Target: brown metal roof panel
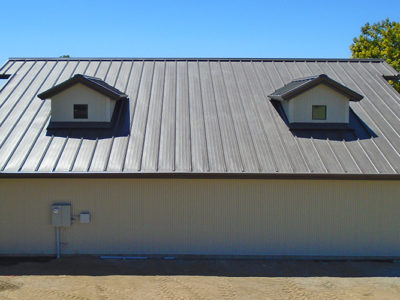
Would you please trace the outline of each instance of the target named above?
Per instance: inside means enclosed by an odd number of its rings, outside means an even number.
[[[90,76],[96,77],[97,72],[100,67],[100,62],[98,61],[89,61],[91,62],[85,61],[80,61],[79,63],[74,70],[73,75],[78,74],[84,74]]]
[[[187,62],[177,62],[176,97],[176,123],[175,162],[175,166],[174,170],[182,172],[186,171],[187,172],[192,170],[191,159],[192,158],[191,151],[191,143],[190,112],[189,96],[188,73],[188,66]]]
[[[295,62],[294,61],[293,66],[294,67],[288,68],[291,72],[292,74],[292,78],[303,77],[305,77],[315,75],[319,73],[317,72],[312,72],[310,68],[306,62]],[[325,73],[330,76],[332,75],[328,73],[330,72],[318,72],[321,73]],[[320,65],[322,64],[321,62]]]
[[[369,155],[362,146],[359,139],[351,142],[346,143],[346,147],[351,156],[362,173],[377,174],[382,172],[382,168],[381,168],[372,161]],[[346,165],[347,161],[345,159],[341,164],[345,167],[346,173],[352,173]],[[330,144],[336,144],[344,146],[343,142],[335,141]],[[337,151],[337,153],[341,153],[341,151]]]
[[[371,73],[374,75],[372,75],[376,80],[375,84],[385,91],[387,94],[391,96],[391,100],[392,98],[396,103],[400,103],[400,93],[396,91],[392,85],[390,85],[388,81],[382,77],[378,75]],[[397,106],[396,104],[395,107]]]
[[[332,148],[329,141],[327,139],[323,138],[319,139],[320,138],[314,138],[313,141],[316,150],[324,165],[325,166],[328,173],[343,173],[345,172],[344,168],[341,164],[341,162]]]
[[[381,75],[382,73],[382,76],[398,76],[400,73],[391,66],[385,61],[381,62],[383,63],[370,63],[366,65],[370,65],[372,68],[376,68]]]
[[[308,75],[304,75],[297,65],[299,62],[294,61],[292,62],[284,62],[283,65],[284,68],[282,69],[289,73],[291,78],[302,78],[310,76]]]
[[[59,155],[55,160],[56,162],[54,166],[54,171],[59,172],[68,172],[72,168],[74,161],[75,156],[79,149],[81,143],[81,139],[80,138],[68,137],[68,133],[65,138],[65,143]]]
[[[196,62],[188,62],[188,69],[189,101],[190,126],[191,130],[191,142],[192,164],[192,171],[197,172],[209,172],[208,150],[205,129],[205,125],[203,105],[201,94],[201,90],[198,63]]]
[[[162,114],[163,101],[165,77],[165,62],[157,62],[155,65],[154,76],[153,80],[150,100],[148,110],[148,115],[147,117],[143,150],[141,165],[140,169],[144,171],[156,171],[158,168],[158,161],[160,145],[161,120]]]
[[[5,65],[1,72],[0,70],[0,75],[10,75],[18,73],[19,71],[25,63],[24,61],[20,61],[12,62],[8,61]]]
[[[373,91],[376,96],[383,102],[383,106],[387,107],[396,117],[397,121],[400,121],[399,116],[400,118],[400,94],[394,91],[390,87],[388,83],[384,85],[382,83],[385,79],[377,74],[372,72],[366,68],[361,64],[353,64],[353,67]]]
[[[176,62],[166,62],[165,71],[165,83],[163,93],[163,100],[161,120],[160,142],[159,146],[158,167],[158,171],[173,171],[175,166],[175,138],[176,130],[175,126],[176,114],[176,88],[177,84],[176,81],[177,77]]]
[[[400,136],[398,132],[397,132],[395,128],[400,128],[400,121],[396,120],[395,116],[389,114],[387,108],[381,110],[384,112],[378,111],[378,106],[382,106],[378,102],[380,100],[375,96],[371,95],[373,98],[373,100],[367,96],[365,99],[360,105],[368,114],[372,119],[374,123],[378,126],[381,132],[384,136],[395,149],[400,149]],[[365,94],[368,95],[368,92],[365,88]],[[371,103],[375,100],[376,104]],[[378,140],[380,140],[379,135],[378,136]]]
[[[15,61],[9,60],[7,60],[4,64],[0,65],[0,74],[7,74],[6,71],[9,68],[15,63]]]
[[[126,151],[126,149],[128,141],[128,137],[127,136],[124,136],[120,137],[115,137],[113,138],[113,142],[107,165],[106,171],[111,172],[118,172],[122,171],[123,167],[123,163]]]
[[[386,159],[387,154],[383,154],[379,147],[375,143],[375,138],[371,138],[370,140],[359,140],[358,143],[362,148],[363,152],[367,155],[371,162],[375,167],[379,171],[377,172],[385,174],[392,173],[397,173],[396,169],[391,165],[387,158]],[[365,164],[361,164],[359,168],[365,168]],[[390,157],[397,154],[391,153]],[[387,151],[392,152],[390,147]],[[366,173],[370,170],[365,170]]]
[[[296,140],[298,144],[299,148],[302,153],[302,154],[311,173],[327,173],[327,169],[315,147],[314,143],[312,139],[313,138],[302,138],[296,137]]]
[[[144,141],[149,104],[151,94],[153,77],[155,64],[154,62],[144,62],[143,71],[142,75],[134,113],[127,152],[124,165],[124,171],[135,172],[140,170]]]
[[[271,69],[277,73],[279,77],[284,83],[284,85],[287,84],[292,81],[296,77],[293,77],[291,73],[286,66],[286,62],[278,63],[280,62],[270,62],[263,64],[266,65]]]
[[[70,62],[65,62],[66,64],[62,72],[57,80],[54,85],[60,84],[62,82],[69,79],[72,75],[74,71],[77,67],[79,63],[77,62],[72,61]],[[39,91],[38,94],[46,90],[42,87]]]
[[[44,60],[26,62],[22,60],[10,65],[10,69],[15,67],[17,72],[0,94],[0,113],[4,107],[2,135],[5,147],[0,147],[4,170],[34,171],[38,165],[41,171],[46,172],[66,170],[83,171],[89,167],[90,171],[138,171],[142,163],[150,172],[178,170],[192,172],[191,162],[199,163],[194,171],[211,172],[273,172],[271,168],[284,173],[313,171],[323,173],[376,173],[389,174],[400,171],[399,106],[399,96],[384,80],[378,70],[380,63],[327,62],[323,60],[316,62],[286,61],[282,62],[222,61],[168,61],[171,70],[165,69],[166,79],[159,79],[159,84],[153,83],[152,72],[148,83],[148,100],[144,97],[141,65],[154,63],[150,61],[87,61],[61,60],[52,68],[50,64],[43,65]],[[295,138],[271,102],[266,99],[265,94],[270,89],[282,86],[286,80],[324,72],[341,83],[367,95],[367,101],[351,105],[355,113],[376,137],[370,139],[362,137],[358,140],[344,137],[345,141],[341,142],[339,136],[331,140],[316,137],[312,140],[303,137]],[[42,112],[49,108],[49,102],[44,102],[42,107],[37,102],[35,96],[38,91],[69,78],[75,73],[101,74],[111,86],[126,87],[130,99],[131,135],[97,139],[85,138],[81,142],[75,131],[67,140],[68,134],[52,138],[46,129],[49,114]],[[123,169],[124,164],[130,165],[132,149],[138,150],[134,156],[138,169]],[[151,107],[153,100],[162,102],[161,107]],[[70,142],[75,140],[79,145],[74,150]],[[201,133],[197,132],[192,126],[200,126]],[[165,64],[164,60],[158,60],[156,64]],[[138,110],[147,114],[138,114]],[[361,136],[356,132],[355,137]]]
[[[260,169],[259,163],[250,131],[249,125],[244,110],[243,103],[240,97],[236,78],[233,71],[232,66],[230,62],[220,62],[224,81],[227,92],[228,100],[231,109],[234,122],[234,126],[237,138],[244,172],[258,172]]]
[[[369,127],[376,136],[373,140],[369,141],[370,143],[366,142],[366,147],[364,148],[367,152],[367,149],[372,150],[376,147],[383,153],[386,159],[391,166],[396,170],[400,170],[400,160],[399,162],[400,157],[399,150],[394,147],[392,143],[392,140],[387,138],[382,132],[375,122],[365,110],[360,106],[358,107],[356,105],[353,109],[356,113]],[[374,159],[376,157],[371,157]]]
[[[220,121],[216,105],[214,83],[212,80],[209,62],[199,62],[199,73],[202,99],[204,114],[205,129],[207,144],[210,172],[226,172],[226,167],[225,158],[221,135]]]
[[[108,82],[125,93],[127,93],[127,89],[130,82],[130,77],[133,66],[133,62],[113,62],[110,68],[109,74],[113,73],[116,75],[112,77],[108,76],[106,79]],[[128,140],[128,136],[117,136],[113,138],[113,142],[112,146],[107,163],[106,170],[109,171],[122,171],[126,150]],[[93,157],[95,148],[90,155]],[[130,121],[130,115],[126,118]],[[131,128],[128,128],[128,133]],[[91,163],[91,158],[89,160]],[[128,90],[131,92],[131,89]]]
[[[283,147],[286,151],[289,161],[294,172],[309,172],[309,167],[307,163],[306,159],[295,137],[293,132],[290,131],[287,125],[274,107],[271,108],[272,104],[269,100],[265,101],[270,105],[270,111],[273,119],[279,131],[281,141]],[[264,70],[265,80],[271,84],[270,90],[271,92],[284,84],[282,77],[278,72],[276,67],[271,63],[261,63]],[[288,80],[292,79],[291,75],[287,72],[286,68],[285,76]]]
[[[102,172],[106,170],[112,149],[114,140],[113,138],[106,138],[104,139],[100,139],[96,140],[95,146],[94,148],[89,167],[89,171],[92,172]]]
[[[94,76],[103,80],[106,78],[109,72],[112,62],[110,61],[101,61],[97,69],[96,70],[95,74],[92,76]],[[82,71],[77,72],[79,73],[86,72],[82,70]]]
[[[3,166],[0,166],[4,171],[9,172],[18,172],[27,157],[40,133],[41,133],[46,122],[49,118],[50,114],[50,110],[48,106],[43,106],[40,111],[34,119],[30,125],[28,129],[20,138],[19,142],[13,144],[11,141],[2,147],[0,149],[1,156],[5,159]],[[13,150],[9,152],[6,149],[11,146],[15,146]]]
[[[139,87],[141,81],[143,66],[143,62],[134,62],[131,67],[129,71],[129,77],[125,73],[120,72],[120,76],[124,76],[127,78],[126,87],[126,91],[125,91],[129,98],[129,124],[128,135],[126,136],[117,137],[113,139],[113,145],[111,150],[107,168],[108,171],[115,170],[123,171],[127,153],[130,146],[130,143],[134,141],[131,137],[131,133],[133,118],[135,112]]]
[[[124,64],[121,68],[119,76],[117,82],[121,82],[120,86],[123,86],[123,80],[126,83],[124,88],[124,92],[128,95],[129,99],[129,110],[128,115],[129,124],[127,124],[128,128],[128,136],[118,136],[113,139],[113,145],[110,154],[107,167],[107,171],[123,171],[124,166],[125,158],[129,144],[129,133],[131,129],[132,119],[135,110],[135,106],[137,99],[138,89],[140,81],[143,64],[142,62],[135,62],[130,65]]]
[[[105,82],[113,87],[115,86],[119,76],[122,65],[122,62],[120,61],[113,61],[111,64],[109,69],[107,73],[107,76],[103,79],[104,81]]]
[[[46,65],[48,67],[40,70],[45,70],[37,76],[30,88],[24,91],[24,96],[19,97],[16,105],[11,108],[11,112],[6,116],[0,128],[1,141],[0,154],[1,152],[0,161],[0,166],[2,166],[19,144],[27,130],[28,130],[38,113],[40,109],[44,104],[35,98],[38,89],[48,78],[49,80],[48,84],[50,85],[52,80],[55,81],[57,74],[51,73],[54,69],[55,64],[54,63]]]
[[[244,109],[246,120],[249,126],[250,132],[255,148],[261,172],[276,172],[277,168],[270,146],[270,142],[261,124],[259,112],[255,106],[253,93],[249,85],[249,81],[244,71],[242,63],[238,62],[234,62],[232,65],[236,78],[240,96]]]
[[[72,74],[71,73],[71,77],[78,74],[84,74],[91,75],[86,71],[90,68],[88,67],[91,66],[92,62],[89,63],[88,61],[80,61],[77,65]]]
[[[238,144],[237,134],[234,126],[234,122],[232,114],[232,110],[230,106],[221,67],[219,62],[210,62],[210,69],[213,85],[213,89],[215,98],[215,102],[218,118],[219,127],[221,135],[222,146],[224,153],[224,161],[227,172],[239,172],[243,171],[243,166],[241,160],[240,152]]]
[[[55,136],[52,139],[50,144],[43,156],[42,159],[39,164],[38,169],[39,172],[52,172],[56,166],[57,161],[56,158],[58,158],[63,152],[63,148],[65,147],[66,139],[67,138]]]
[[[267,141],[276,167],[276,171],[283,172],[288,172],[293,171],[293,167],[282,141],[282,136],[278,131],[276,122],[273,118],[271,111],[275,109],[271,102],[267,98],[267,94],[263,91],[265,90],[264,86],[270,87],[270,84],[265,84],[266,80],[262,67],[259,63],[259,70],[252,64],[248,64],[244,68],[254,97],[256,110],[259,112],[259,118],[264,130],[264,132],[267,137]]]
[[[13,74],[8,80],[7,78],[7,83],[1,88],[0,93],[0,109],[5,105],[10,97],[18,87],[24,79],[24,77],[29,69],[33,67],[33,63],[28,65],[27,64],[23,64],[19,70],[18,68],[18,73],[13,73]]]
[[[378,118],[385,122],[389,123],[389,127],[396,128],[400,127],[400,121],[399,117],[393,109],[383,99],[376,91],[377,88],[374,82],[372,86],[369,78],[365,76],[367,75],[361,76],[360,70],[357,71],[350,63],[350,68],[346,69],[348,74],[352,77],[353,80],[357,85],[364,93],[366,97],[366,101],[362,101],[361,105],[364,106],[370,105],[369,111],[376,113],[374,119]],[[396,130],[392,130],[397,134]]]
[[[27,154],[20,168],[20,172],[32,172],[36,171],[39,164],[46,151],[50,144],[53,137],[46,135],[47,131],[47,127],[50,119],[50,115],[48,115],[48,118],[42,129],[42,130],[38,136],[34,141],[34,143]]]
[[[347,140],[344,136],[343,139],[333,140],[329,141],[331,147],[334,152],[337,159],[340,163],[346,174],[347,173],[362,173],[362,167],[359,163],[363,161],[359,157],[360,155],[355,156],[355,153],[351,152],[350,149],[349,144],[353,144],[357,141],[348,137],[347,136]],[[353,133],[349,133],[350,136]],[[361,154],[361,149],[359,149],[359,150]]]
[[[133,62],[127,62],[125,61],[121,63],[121,66],[118,72],[118,76],[114,86],[117,89],[124,92],[125,94],[127,91],[127,86],[129,82],[131,74],[132,69],[134,64]]]
[[[42,63],[37,65],[30,65],[32,68],[24,69],[29,72],[25,74],[21,74],[21,80],[14,90],[12,90],[1,104],[0,111],[0,123],[1,127],[0,130],[9,130],[13,128],[11,127],[5,128],[3,124],[7,117],[8,119],[14,110],[14,113],[20,114],[22,112],[20,111],[15,112],[14,108],[22,98],[26,100],[22,103],[26,103],[28,97],[24,97],[24,96],[32,83],[43,67],[46,63]],[[1,137],[5,137],[5,135],[1,133],[0,140],[1,145]],[[32,79],[28,79],[31,77],[32,75]],[[29,77],[27,78],[25,76]]]
[[[364,101],[369,98],[365,97],[367,98],[358,103],[351,103],[351,107],[356,114],[372,131],[377,136],[374,140],[374,142],[381,150],[385,155],[390,164],[395,166],[400,163],[397,155],[398,151],[392,143],[394,140],[392,137],[393,132],[387,131],[387,124],[386,120],[382,119],[382,116],[376,111],[372,105],[363,105]],[[353,87],[359,89],[354,80],[350,77],[342,66],[337,65],[336,71],[338,76],[343,80],[348,80],[349,84],[355,86]],[[387,156],[386,151],[393,154]]]
[[[93,158],[93,153],[95,149],[96,144],[96,140],[94,140],[84,139],[80,145],[79,150],[79,151],[73,164],[72,169],[73,172],[86,172],[89,168],[91,161],[92,156]]]

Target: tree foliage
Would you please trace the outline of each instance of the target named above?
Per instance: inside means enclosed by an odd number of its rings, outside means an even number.
[[[400,72],[400,22],[391,22],[388,17],[387,19],[371,25],[367,22],[361,29],[361,35],[357,38],[353,38],[353,43],[350,47],[352,54],[352,58],[379,58],[384,59],[395,69]],[[400,81],[395,82],[391,82],[398,91],[400,91]]]

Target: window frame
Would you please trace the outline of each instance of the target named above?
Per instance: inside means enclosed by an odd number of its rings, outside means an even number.
[[[76,120],[87,120],[88,118],[88,104],[73,104],[73,119]],[[78,111],[79,108],[85,108],[85,110],[83,111]],[[83,114],[81,115],[77,116],[77,114]]]
[[[327,105],[312,105],[312,120],[321,121],[327,120]],[[324,108],[324,116],[323,118],[315,117],[314,113],[314,109],[318,109],[316,108]]]

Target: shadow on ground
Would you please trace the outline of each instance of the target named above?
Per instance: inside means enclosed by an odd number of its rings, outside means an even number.
[[[95,276],[118,275],[138,275],[142,276],[167,275],[210,276],[245,277],[316,277],[320,276],[335,277],[400,277],[400,263],[389,261],[322,261],[300,260],[295,261],[283,260],[250,260],[192,259],[167,260],[159,259],[135,260],[105,260],[92,256],[64,257],[58,260],[51,258],[0,258],[0,275],[82,275]]]

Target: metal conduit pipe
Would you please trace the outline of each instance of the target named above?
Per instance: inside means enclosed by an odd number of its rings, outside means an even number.
[[[58,225],[56,228],[56,255],[57,259],[60,259],[60,228]]]

